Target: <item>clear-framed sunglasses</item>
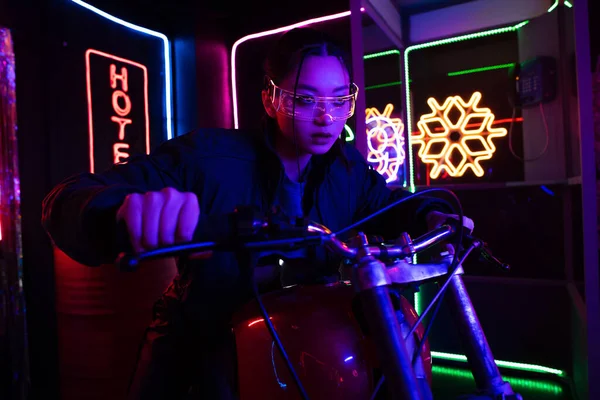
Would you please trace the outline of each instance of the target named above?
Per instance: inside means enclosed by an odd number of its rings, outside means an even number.
[[[356,100],[358,93],[358,88],[354,83],[350,84],[349,95],[328,97],[317,96],[298,93],[280,88],[270,79],[268,81],[268,89],[271,101],[277,112],[287,116],[292,117],[298,120],[307,120],[311,121],[325,114],[329,115],[333,121],[340,120],[346,120],[354,114]]]

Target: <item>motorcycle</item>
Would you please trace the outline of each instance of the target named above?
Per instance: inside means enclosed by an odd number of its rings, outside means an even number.
[[[254,282],[255,299],[237,311],[232,321],[238,360],[238,387],[240,399],[366,399],[391,398],[401,400],[431,400],[432,363],[427,337],[431,321],[426,329],[421,322],[430,312],[437,313],[442,297],[450,306],[476,385],[472,399],[522,399],[501,376],[462,278],[463,272],[462,263],[472,252],[478,251],[485,259],[505,269],[509,267],[492,256],[483,241],[463,232],[462,226],[449,222],[415,239],[404,233],[391,243],[375,240],[360,232],[352,240],[342,241],[338,237],[352,227],[334,233],[325,226],[308,220],[286,218],[278,214],[262,214],[249,207],[238,207],[221,226],[227,226],[229,233],[218,240],[188,243],[159,248],[139,254],[122,254],[117,262],[122,270],[134,270],[142,260],[184,256],[200,252],[218,250],[242,252],[249,254],[270,250],[287,250],[322,245],[345,260],[340,269],[341,281],[322,285],[292,285],[270,293],[260,294]],[[427,282],[438,282],[440,289],[420,317],[404,295],[404,291]],[[455,239],[454,255],[442,251],[433,262],[415,262],[415,256],[441,243]],[[252,257],[244,257],[249,265],[241,267],[252,268]],[[393,204],[378,212],[383,212],[397,204]]]

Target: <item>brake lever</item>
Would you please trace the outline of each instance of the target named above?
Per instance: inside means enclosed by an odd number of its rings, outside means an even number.
[[[511,269],[510,265],[503,262],[494,256],[491,251],[487,246],[487,243],[483,242],[479,250],[480,252],[480,259],[489,263],[505,271],[507,271]]]
[[[466,242],[472,243],[477,242],[480,244],[476,246],[479,252],[479,260],[486,262],[505,271],[509,271],[511,268],[509,264],[503,262],[493,255],[486,242],[467,233],[463,237],[463,242],[461,245],[461,249],[464,249],[464,246],[466,246]],[[456,232],[457,226],[457,221],[447,220],[446,223],[451,226]]]

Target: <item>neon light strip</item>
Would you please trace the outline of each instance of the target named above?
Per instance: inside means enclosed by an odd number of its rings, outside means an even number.
[[[490,66],[482,67],[471,69],[452,72],[447,73],[447,76],[451,77],[454,76],[464,75],[468,74],[488,71],[513,67],[516,64],[512,63],[495,65]]]
[[[379,52],[364,55],[363,59],[366,60],[392,55],[396,55],[400,56],[400,51],[393,49],[390,50]],[[392,82],[381,84],[374,85],[365,87],[365,91],[368,90],[388,87],[393,86],[401,85],[403,83],[400,81],[395,81],[397,82]]]
[[[365,87],[365,91],[367,90],[383,88],[387,87],[403,85],[401,81],[395,81],[397,82],[392,82],[381,84],[373,85]]]
[[[551,12],[558,7],[559,3],[560,5],[560,0],[555,0],[555,2],[547,11],[547,12]],[[573,4],[567,0],[564,0],[563,5],[569,8],[573,8]]]
[[[556,375],[561,377],[565,377],[568,375],[562,370],[556,369],[538,365],[499,360],[495,360],[497,366],[504,368],[518,370]],[[439,360],[455,361],[467,363],[467,357],[464,355],[450,353],[431,351],[432,358],[441,359]],[[420,315],[422,311],[421,296],[419,292],[415,292],[414,297],[415,311]]]
[[[290,25],[245,36],[236,41],[232,47],[231,56],[231,83],[233,108],[234,128],[239,128],[237,98],[236,59],[237,48],[243,43],[250,40],[288,31],[293,29],[338,19],[346,17],[350,15],[351,11],[347,11],[339,13],[311,19],[300,22]],[[360,10],[364,12],[364,7]]]
[[[559,2],[559,0],[555,0],[555,3],[546,11],[548,12],[552,12],[557,6],[558,8]]]
[[[407,82],[405,86],[405,97],[407,112],[407,126],[408,132],[413,132],[412,117],[412,108],[410,94],[410,72],[408,58],[411,52],[420,49],[432,47],[474,39],[505,33],[516,31],[528,23],[530,21],[524,21],[514,26],[495,29],[444,39],[406,47],[404,54],[404,65],[405,73],[404,75]],[[412,193],[416,191],[414,180],[413,159],[411,138],[409,134],[409,140],[408,147],[410,167],[409,185],[409,189]]]
[[[114,56],[113,55],[96,50],[88,49],[85,54],[86,64],[86,81],[87,89],[88,111],[89,144],[90,168],[90,172],[94,173],[95,168],[94,157],[94,137],[93,126],[92,103],[91,78],[90,55],[94,54],[115,60],[116,61],[135,66],[142,69],[144,73],[144,101],[146,124],[146,152],[150,154],[150,134],[148,100],[148,73],[145,65],[126,59]]]
[[[255,325],[260,322],[264,322],[264,319],[263,318],[259,318],[259,319],[254,320],[248,324],[248,327],[250,327],[254,325]],[[274,319],[272,318],[274,317],[269,317],[270,320]]]
[[[166,109],[167,129],[167,139],[173,139],[172,102],[172,88],[171,65],[170,44],[166,35],[128,22],[113,16],[95,7],[80,0],[70,0],[73,2],[95,13],[116,23],[124,26],[136,31],[162,39],[164,43],[165,82]]]
[[[449,77],[469,74],[483,72],[487,71],[500,69],[509,68],[515,65],[514,63],[510,63],[504,64],[490,66],[458,71],[446,73]],[[374,85],[369,86],[365,87],[365,90],[377,89],[382,88],[394,86],[398,86],[402,85],[402,81],[396,81],[392,82]],[[368,54],[365,58],[367,59]]]
[[[510,369],[521,370],[556,375],[561,377],[565,377],[566,373],[562,370],[551,368],[533,364],[520,363],[507,361],[496,360],[496,364],[498,367]],[[449,353],[430,351],[433,358],[451,361],[467,362],[467,357],[464,355]]]
[[[344,124],[344,129],[347,134],[345,141],[348,142],[352,141],[356,138],[355,137],[354,133],[350,127],[346,124],[345,126]]]
[[[366,60],[379,57],[391,55],[400,55],[400,51],[398,50],[394,49],[390,50],[364,55],[363,59]]]
[[[554,382],[520,378],[504,376],[502,377],[511,384],[512,388],[519,391],[523,389],[539,392],[558,394],[563,393],[563,387],[559,384]],[[444,376],[472,381],[474,379],[471,371],[459,368],[445,367],[447,366],[432,365],[432,373],[438,376]]]
[[[414,306],[415,310],[418,315],[421,315],[421,313],[423,310],[421,302],[421,297],[419,293],[417,292],[415,292],[413,296]],[[413,263],[417,263],[415,262],[413,261]]]

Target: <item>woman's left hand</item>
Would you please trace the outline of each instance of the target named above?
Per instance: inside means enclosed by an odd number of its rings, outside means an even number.
[[[432,230],[437,228],[441,226],[449,219],[459,220],[459,216],[455,214],[448,214],[437,211],[432,211],[427,214],[426,219],[428,230]],[[473,220],[467,217],[463,216],[463,227],[466,228],[467,232],[470,233],[474,230],[474,224]],[[450,244],[446,242],[446,249],[450,254],[454,254],[454,247]]]

